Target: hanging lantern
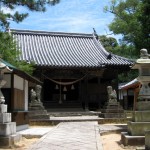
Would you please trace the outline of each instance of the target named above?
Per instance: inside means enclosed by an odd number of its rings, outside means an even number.
[[[65,87],[64,85],[63,91],[67,91],[66,85]]]
[[[59,89],[58,84],[57,86],[56,84],[55,89]]]
[[[75,88],[73,84],[71,87],[71,90],[74,90]]]

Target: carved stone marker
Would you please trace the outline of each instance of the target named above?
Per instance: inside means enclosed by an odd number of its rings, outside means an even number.
[[[107,118],[124,118],[125,114],[124,116],[124,111],[122,107],[118,101],[117,103],[117,96],[116,91],[112,89],[112,86],[108,86],[107,88],[108,98],[107,102],[105,104],[104,108],[102,109],[101,110],[102,113],[98,116],[100,117]]]

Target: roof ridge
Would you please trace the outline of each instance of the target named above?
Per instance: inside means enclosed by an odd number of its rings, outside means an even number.
[[[93,39],[95,43],[95,44],[100,51],[103,52],[103,53],[106,57],[108,59],[110,58],[108,58],[111,53],[106,50],[103,46],[100,41],[96,39],[95,35],[93,33]]]
[[[82,33],[75,33],[61,32],[53,32],[38,30],[32,30],[22,29],[24,30],[18,29],[10,29],[10,32],[14,32],[15,33],[16,32],[17,33],[32,34],[38,34],[36,35],[40,34],[43,35],[47,35],[62,36],[71,36],[84,37],[88,37],[93,38],[92,34]]]
[[[104,53],[108,60],[109,55],[116,57],[120,59],[126,60],[127,61],[131,61],[132,63],[135,62],[131,60],[131,59],[120,56],[107,51],[103,46],[99,40],[98,41],[94,35],[93,33],[93,38],[95,42],[97,47]],[[111,59],[111,58],[110,57],[110,59]]]
[[[121,59],[132,62],[132,63],[136,62],[134,60],[121,56],[111,53],[111,55],[120,59]]]

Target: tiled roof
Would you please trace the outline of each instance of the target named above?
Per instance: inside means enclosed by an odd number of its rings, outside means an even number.
[[[128,66],[132,65],[131,61],[125,58],[115,55],[111,54],[111,55],[105,50],[101,44],[96,38],[95,34],[82,34],[72,33],[50,32],[40,31],[18,30],[13,30],[12,28],[11,32],[13,36],[16,40],[22,52],[20,59],[23,60],[30,62],[33,61],[37,65],[39,66],[54,67],[101,67],[107,65]]]
[[[120,86],[120,88],[118,89],[124,90],[131,89],[129,88],[133,89],[139,87],[140,83],[137,79],[136,77],[135,79],[131,81],[124,85]]]
[[[38,84],[42,84],[42,82],[34,77],[21,70],[18,69],[14,66],[8,62],[3,60],[2,58],[0,61],[5,64],[5,65],[9,67],[10,70],[12,70],[12,72],[30,81]]]

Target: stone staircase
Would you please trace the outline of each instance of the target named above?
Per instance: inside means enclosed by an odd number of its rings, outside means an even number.
[[[48,112],[54,112],[52,111],[56,112],[61,111],[61,112],[66,111],[84,111],[83,106],[82,108],[82,103],[77,101],[78,102],[70,101],[63,101],[63,103],[59,104],[58,102],[52,101],[50,102],[43,102],[43,104],[46,110],[50,111]]]

